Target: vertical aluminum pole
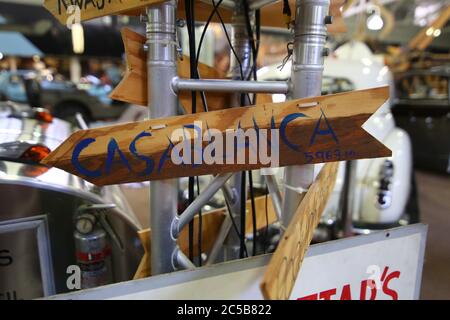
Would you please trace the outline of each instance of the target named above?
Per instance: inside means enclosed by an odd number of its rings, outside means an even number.
[[[327,34],[326,23],[332,22],[328,16],[330,0],[297,0],[296,5],[295,37],[291,78],[292,86],[291,98],[295,99],[321,95],[322,77],[325,52],[325,45]],[[286,168],[285,173],[285,182],[286,186],[283,206],[282,225],[287,226],[301,201],[306,191],[312,183],[314,178],[314,165],[305,165],[301,166],[294,166]]]
[[[233,47],[237,57],[231,51],[230,67],[231,79],[236,80],[240,80],[243,73],[244,81],[251,71],[252,64],[251,53],[251,48],[245,22],[245,14],[242,1],[236,0],[232,20],[232,32],[231,39]],[[247,192],[246,187],[243,191],[241,183],[243,176],[247,172],[235,173],[232,179],[231,184],[234,192],[237,196],[235,200],[231,205],[231,211],[239,231],[241,228],[240,220],[241,218],[241,194]],[[234,229],[231,229],[224,246],[225,252],[224,260],[231,260],[239,258],[240,240]],[[235,107],[241,105],[241,94],[237,93],[233,95],[232,104]],[[246,94],[245,104],[250,104]],[[255,11],[251,11],[252,16]]]
[[[160,118],[172,116],[177,114],[178,99],[171,86],[172,79],[177,75],[176,32],[176,1],[168,1],[160,4],[149,6],[147,10],[147,44],[148,54],[147,61],[149,102],[148,106],[151,118]],[[152,231],[151,246],[151,263],[152,275],[160,274],[174,271],[173,256],[177,249],[176,242],[172,237],[171,232],[172,221],[176,218],[177,212],[178,185],[176,179],[160,181],[151,181],[150,186],[150,226]]]

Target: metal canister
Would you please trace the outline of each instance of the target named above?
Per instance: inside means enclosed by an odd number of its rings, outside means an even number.
[[[111,283],[112,277],[110,258],[111,250],[110,246],[107,240],[106,233],[102,228],[96,228],[88,233],[84,234],[77,231],[74,232],[74,236],[76,249],[76,259],[81,272],[81,288],[84,289],[96,287]]]

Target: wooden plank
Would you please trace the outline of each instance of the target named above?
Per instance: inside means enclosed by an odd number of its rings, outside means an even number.
[[[202,251],[208,253],[210,252],[218,234],[221,226],[225,218],[226,212],[226,208],[221,208],[204,214],[202,222]],[[272,203],[271,197],[267,195],[267,201],[265,196],[255,197],[256,217],[257,230],[264,229],[267,224],[269,225],[277,221],[277,218]],[[138,232],[145,253],[141,261],[135,274],[134,279],[138,279],[147,277],[151,275],[150,257],[151,237],[151,229],[146,229]],[[189,246],[188,237],[188,226],[181,231],[178,241],[178,245],[185,254],[188,255]],[[246,213],[247,217],[246,222],[246,233],[249,234],[253,232],[253,223],[251,217],[251,203],[249,199],[246,204],[247,209]],[[194,243],[197,244],[198,240],[198,215],[194,219]],[[196,244],[194,250],[194,255],[198,255],[198,249]],[[266,209],[267,211],[267,222],[266,219]]]
[[[43,160],[42,164],[59,168],[83,178],[97,185],[103,185],[201,175],[250,170],[273,166],[283,166],[391,156],[391,151],[360,127],[389,97],[389,87],[377,88],[333,95],[288,101],[281,103],[266,103],[249,107],[235,108],[217,111],[121,124],[75,132],[55,150]],[[235,132],[238,128],[245,132],[266,130],[273,131],[258,141],[253,141],[245,145],[241,143],[236,150],[245,156],[244,161],[237,162],[237,152],[226,148],[227,140],[231,139],[229,145],[234,146],[229,131]],[[279,163],[263,162],[258,151],[271,149],[271,133],[279,135],[278,146]],[[214,148],[210,146],[208,150],[215,149],[218,155],[212,163],[205,163],[205,148],[211,143],[207,141],[212,129],[217,130],[214,139],[216,145],[223,141],[222,148]],[[175,156],[183,144],[187,144],[186,155],[193,146],[197,149],[191,152],[191,158],[178,162],[181,158]],[[255,158],[253,162],[249,161],[251,155]],[[204,139],[195,138],[195,134]]]
[[[150,5],[165,2],[162,0],[128,0],[124,1],[120,0],[99,0],[95,1],[91,0],[44,0],[44,7],[61,23],[65,25],[73,13],[69,14],[67,12],[68,7],[75,4],[80,10],[80,20],[84,21],[109,15],[114,15],[144,7]]]
[[[133,278],[133,280],[147,277],[151,275],[150,252],[150,246],[151,236],[150,229],[146,229],[138,231],[138,235],[144,250],[144,254],[140,262]]]
[[[121,15],[136,16],[145,13],[145,7],[149,5],[165,2],[162,0],[100,0],[96,1],[90,0],[44,0],[44,7],[61,23],[65,25],[72,14],[67,14],[67,8],[71,5],[77,5],[80,9],[80,20],[84,21],[109,15]],[[284,18],[282,13],[283,5],[282,0],[275,3],[261,8],[261,26],[282,28],[286,27]],[[196,1],[196,21],[206,21],[212,10],[212,4]],[[346,31],[343,27],[342,20],[338,19],[332,24],[327,26],[330,33],[341,33]],[[330,7],[330,12],[338,18],[340,13],[339,9],[342,5],[342,0],[332,0]],[[222,7],[219,10],[225,23],[230,23],[232,18],[232,11]],[[185,2],[180,0],[177,10],[177,16],[180,18],[185,18]],[[290,5],[293,16],[295,15],[295,0],[290,0]],[[212,22],[220,22],[216,15],[213,16]]]
[[[144,106],[148,105],[147,80],[147,73],[146,54],[143,48],[146,41],[144,36],[128,28],[123,28],[121,32],[124,45],[127,64],[127,69],[124,77],[110,95],[110,98],[117,100]],[[209,111],[219,110],[227,107],[231,107],[231,95],[219,93],[206,93]],[[205,79],[221,79],[225,78],[225,74],[213,68],[202,63],[199,63],[199,72],[201,77]],[[189,57],[184,56],[184,59],[178,61],[178,74],[180,78],[190,78],[190,70]],[[187,113],[191,113],[192,109],[191,92],[181,92],[179,95],[180,102]],[[203,111],[203,106],[201,102],[200,96],[198,93],[197,106],[197,112]]]
[[[158,4],[164,2],[164,0],[95,0],[44,0],[44,6],[60,23],[65,25],[73,13],[69,14],[67,12],[68,7],[75,4],[80,10],[80,21],[85,21],[110,15],[119,15],[138,16],[145,13],[145,8],[150,5]],[[211,4],[205,3],[200,1],[196,1],[196,21],[206,21],[210,14],[213,7]],[[231,21],[231,11],[221,7],[219,10],[223,19],[228,22]],[[177,17],[181,18],[185,18],[185,6],[184,1],[179,1]],[[218,18],[214,17],[213,21],[218,22]]]
[[[317,226],[328,199],[334,187],[337,174],[338,162],[325,164],[318,176],[317,180],[313,183],[298,208],[284,234],[264,274],[260,287],[265,299],[287,300],[290,296],[307,250],[312,239],[314,230]]]

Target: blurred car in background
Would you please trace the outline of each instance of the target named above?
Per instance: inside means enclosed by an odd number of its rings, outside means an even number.
[[[18,70],[13,72],[9,71],[4,71],[0,72],[0,101],[11,101],[21,103],[27,103],[28,99],[26,93],[25,85],[23,80],[29,73],[36,74],[32,71],[28,70]]]
[[[28,103],[33,107],[44,107],[50,110],[55,117],[76,123],[75,118],[76,113],[81,114],[84,119],[87,123],[100,120],[114,120],[120,117],[127,107],[125,103],[110,99],[109,95],[113,88],[109,85],[101,84],[100,81],[95,81],[95,77],[90,76],[82,79],[83,81],[79,84],[75,84],[69,81],[57,80],[50,74],[42,74],[38,72],[30,70],[19,70],[14,72],[8,71],[4,71],[0,73],[0,100],[6,100],[23,103]]]
[[[407,131],[411,137],[413,144],[414,163],[417,168],[439,172],[450,173],[450,97],[449,93],[450,85],[450,65],[444,65],[421,70],[412,70],[407,72],[396,74],[396,97],[393,112],[397,125]]]

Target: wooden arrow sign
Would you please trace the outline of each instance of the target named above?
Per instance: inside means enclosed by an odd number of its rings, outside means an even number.
[[[266,270],[260,286],[265,299],[280,300],[285,300],[289,299],[305,255],[308,247],[312,239],[314,230],[317,226],[328,199],[334,187],[337,174],[338,162],[325,164],[318,176],[317,180],[311,186],[299,206],[284,234]]]
[[[148,105],[148,94],[146,53],[143,48],[146,41],[144,36],[128,28],[122,28],[122,37],[124,45],[127,64],[127,70],[123,79],[113,91],[110,96],[113,99],[144,106]],[[208,103],[208,107],[210,111],[219,110],[227,107],[231,107],[231,94],[215,93],[205,93]],[[199,63],[199,73],[203,79],[224,79],[225,75],[219,71],[202,63]],[[183,60],[178,61],[178,74],[180,78],[190,78],[190,70],[189,57],[185,56]],[[179,94],[180,102],[187,113],[191,113],[192,109],[191,92],[184,91]],[[202,105],[200,95],[197,100],[197,110],[202,112]]]
[[[46,165],[54,166],[81,177],[97,185],[103,185],[191,176],[258,169],[264,167],[276,167],[314,163],[321,163],[345,160],[391,156],[391,151],[360,127],[387,100],[389,93],[388,87],[377,88],[326,96],[289,101],[282,103],[267,103],[249,107],[237,108],[123,124],[75,132],[61,145],[41,162]]]
[[[80,15],[80,21],[84,21],[109,15],[122,15],[137,16],[144,13],[147,6],[164,2],[163,0],[44,0],[44,6],[60,23],[65,24],[74,19],[75,12],[68,8],[71,6],[78,6]],[[284,28],[286,27],[283,15],[283,1],[278,1],[274,3],[266,6],[261,9],[261,26]],[[343,0],[331,0],[330,13],[336,15],[336,18],[331,25],[327,26],[329,33],[339,33],[346,32],[346,28],[341,16],[339,10],[342,5]],[[212,2],[199,1],[195,1],[196,21],[206,21],[213,9]],[[232,19],[232,11],[222,6],[218,9],[225,23],[230,23]],[[177,9],[179,18],[185,18],[185,12],[184,1],[180,0]],[[295,0],[289,1],[292,12],[295,12]],[[220,21],[215,14],[212,21],[218,22]]]

